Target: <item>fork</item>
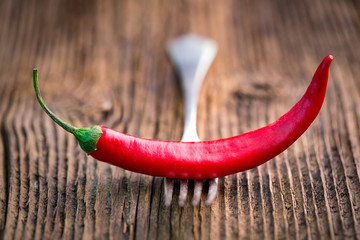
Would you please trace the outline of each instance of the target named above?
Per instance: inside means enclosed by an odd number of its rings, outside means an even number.
[[[192,34],[187,34],[176,39],[170,42],[167,47],[167,52],[178,73],[185,102],[185,114],[184,129],[181,141],[188,142],[196,142],[200,141],[197,132],[196,126],[197,106],[200,89],[207,72],[217,53],[217,44],[213,40]],[[174,185],[174,179],[165,178],[165,205],[169,207],[172,201]],[[210,205],[216,197],[218,182],[218,178],[210,179],[208,193],[205,203],[206,205]],[[183,206],[185,205],[188,192],[188,186],[189,180],[183,178],[180,182],[180,188],[178,205]],[[195,206],[199,204],[203,185],[202,180],[195,180],[193,197],[192,200],[192,205]]]

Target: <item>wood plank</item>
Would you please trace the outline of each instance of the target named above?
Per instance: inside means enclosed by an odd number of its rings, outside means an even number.
[[[360,47],[360,4],[352,0],[312,1],[191,0],[173,1],[158,0],[88,1],[13,1],[5,0],[0,3],[0,239],[271,239],[298,238],[329,239],[360,238],[360,83],[359,79]],[[230,137],[271,123],[288,110],[302,95],[321,59],[331,53],[335,58],[331,68],[327,96],[319,116],[305,134],[286,151],[260,167],[220,179],[218,196],[211,206],[205,206],[206,191],[202,196],[200,205],[195,207],[190,204],[193,183],[191,180],[187,206],[178,207],[179,182],[175,181],[174,201],[170,208],[164,205],[164,185],[162,178],[137,174],[97,161],[83,153],[73,137],[54,124],[42,111],[35,99],[31,79],[31,68],[38,67],[43,97],[51,109],[64,119],[79,127],[101,124],[140,137],[179,141],[183,129],[184,105],[176,74],[166,55],[165,48],[168,41],[188,31],[212,38],[219,44],[219,52],[206,78],[200,94],[198,116],[199,135],[202,140]]]

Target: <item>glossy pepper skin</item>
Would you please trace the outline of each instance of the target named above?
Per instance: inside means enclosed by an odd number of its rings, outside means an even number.
[[[94,158],[120,167],[128,170],[149,175],[185,179],[204,179],[220,177],[232,174],[259,166],[284,151],[302,135],[318,115],[325,97],[328,79],[329,66],[334,58],[330,55],[325,57],[317,69],[309,86],[302,98],[285,114],[274,122],[262,128],[233,137],[211,141],[193,142],[167,141],[145,139],[125,134],[106,127],[96,127],[100,133],[96,138],[96,149],[88,152]],[[81,143],[75,132],[74,134]]]
[[[333,56],[326,56],[319,66],[306,92],[299,102],[288,112],[276,121],[265,127],[253,131],[229,138],[211,141],[193,142],[184,142],[164,141],[144,139],[124,134],[105,127],[100,127],[103,133],[97,143],[97,149],[89,154],[95,158],[132,171],[155,176],[161,176],[171,178],[194,179],[202,179],[220,177],[246,170],[256,167],[271,159],[285,150],[303,134],[317,116],[320,110],[325,97],[330,64]]]

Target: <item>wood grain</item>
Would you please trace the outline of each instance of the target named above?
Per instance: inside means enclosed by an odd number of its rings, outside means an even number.
[[[360,41],[360,2],[355,0],[283,1],[190,0],[172,1],[159,0],[21,1],[0,0],[0,239],[349,239],[360,238]],[[331,68],[327,96],[319,116],[305,134],[286,151],[260,167],[220,179],[217,200],[210,206],[205,205],[206,191],[202,196],[200,206],[194,207],[189,204],[182,208],[177,205],[179,182],[175,182],[174,204],[169,207],[164,206],[163,179],[129,172],[97,161],[82,152],[74,138],[57,126],[43,113],[35,99],[31,79],[33,66],[39,69],[40,86],[45,100],[51,109],[64,119],[77,126],[105,125],[132,135],[167,140],[180,140],[184,115],[182,95],[173,69],[166,55],[165,46],[171,39],[189,32],[213,38],[219,44],[219,52],[205,80],[200,97],[198,116],[199,138],[206,140],[228,137],[263,126],[275,120],[289,109],[300,98],[322,58],[329,54],[334,55],[335,59]]]

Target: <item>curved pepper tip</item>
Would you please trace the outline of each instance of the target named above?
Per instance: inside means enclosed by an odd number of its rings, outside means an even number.
[[[329,55],[325,57],[319,67],[321,69],[325,67],[325,68],[329,68],[332,61],[333,61],[334,57],[331,55]]]
[[[331,63],[334,58],[332,55],[327,55],[327,56],[323,58],[322,63]]]

